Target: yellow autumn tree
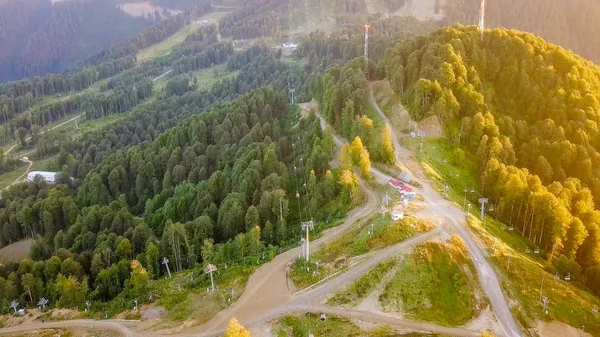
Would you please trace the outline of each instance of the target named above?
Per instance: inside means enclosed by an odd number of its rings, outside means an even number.
[[[343,169],[351,170],[352,168],[353,162],[350,145],[346,144],[345,143],[341,150],[341,165]]]
[[[251,337],[251,335],[249,331],[244,327],[240,324],[236,318],[232,318],[229,323],[227,330],[223,337]]]

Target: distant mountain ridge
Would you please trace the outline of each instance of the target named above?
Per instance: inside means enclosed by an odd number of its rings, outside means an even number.
[[[119,9],[116,1],[108,0],[73,1],[52,2],[48,0],[0,0],[2,5],[0,12],[0,82],[60,72],[77,62],[115,44],[123,41],[157,22],[154,18],[143,17],[135,18]]]

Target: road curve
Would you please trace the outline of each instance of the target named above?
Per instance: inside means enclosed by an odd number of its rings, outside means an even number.
[[[287,267],[301,252],[300,248],[295,248],[278,255],[270,262],[262,266],[251,275],[242,296],[226,310],[220,312],[204,325],[188,329],[184,333],[201,333],[208,336],[223,331],[231,318],[236,317],[242,324],[249,325],[261,318],[268,316],[273,312],[289,304],[292,299],[292,293],[287,284]],[[368,198],[364,205],[351,211],[342,225],[326,230],[320,238],[311,242],[311,247],[313,251],[319,248],[322,244],[339,236],[358,221],[380,208],[381,202],[381,197],[369,188],[365,182],[359,179],[359,188]],[[336,143],[339,149],[343,143],[340,139],[336,139]]]
[[[464,227],[465,212],[459,208],[453,203],[445,199],[436,191],[432,187],[429,180],[417,178],[413,173],[409,171],[405,164],[406,159],[411,161],[412,153],[401,146],[400,147],[399,138],[395,130],[387,117],[383,112],[376,101],[373,94],[373,84],[369,84],[369,100],[390,130],[392,134],[392,139],[395,150],[396,161],[401,167],[412,175],[414,179],[422,185],[422,195],[427,204],[438,214],[445,217],[450,224],[456,229],[459,235],[464,242],[476,268],[481,283],[485,293],[491,303],[505,336],[510,337],[517,337],[523,335],[510,310],[501,288],[497,275],[473,239],[470,232]]]

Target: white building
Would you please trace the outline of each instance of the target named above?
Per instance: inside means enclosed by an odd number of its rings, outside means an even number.
[[[392,220],[396,221],[400,220],[403,220],[404,216],[404,215],[403,211],[396,209],[391,212],[391,216]]]
[[[34,180],[37,176],[39,176],[48,183],[55,183],[57,175],[57,172],[39,171],[30,171],[27,176],[26,181],[30,182]]]

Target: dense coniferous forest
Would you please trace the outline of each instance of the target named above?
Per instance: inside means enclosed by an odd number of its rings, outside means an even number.
[[[154,20],[143,18],[133,18],[117,8],[114,1],[64,1],[52,5],[49,0],[30,0],[28,1],[10,1],[3,5],[0,11],[0,68],[0,82],[60,72],[75,63],[93,54],[118,42],[155,23]]]
[[[307,100],[310,72],[294,66],[284,66],[270,49],[259,46],[231,57],[229,64],[240,72],[234,78],[218,82],[209,90],[198,91],[192,77],[185,73],[167,80],[164,98],[132,108],[131,113],[118,123],[84,135],[79,140],[51,139],[41,150],[59,152],[57,162],[62,171],[59,185],[49,186],[41,181],[18,185],[5,192],[0,200],[0,218],[6,219],[0,238],[4,245],[26,237],[37,237],[29,260],[2,268],[0,282],[8,289],[0,295],[2,302],[21,295],[24,303],[42,295],[49,296],[61,307],[77,306],[85,297],[107,302],[117,296],[131,299],[145,293],[147,282],[139,282],[142,266],[153,279],[161,274],[157,257],[165,255],[175,262],[175,270],[191,268],[198,262],[241,263],[265,250],[264,246],[284,244],[293,229],[285,226],[311,216],[318,221],[342,216],[358,195],[355,176],[348,171],[329,171],[329,162],[333,141],[331,134],[322,134],[317,119],[312,117],[293,126],[294,113],[287,108],[287,98],[278,91],[294,84],[300,97]],[[145,93],[143,82],[153,87],[145,74],[155,74],[163,69],[161,60],[119,73],[104,85],[105,94],[133,88],[125,83],[134,83],[138,95]],[[261,89],[236,100],[239,95],[267,84],[277,89]],[[300,209],[287,199],[294,198],[301,192]],[[85,106],[98,107],[89,96],[83,101]],[[285,201],[284,218],[280,218],[280,201]],[[305,182],[305,190],[297,188]],[[299,147],[298,143],[314,145]]]
[[[335,63],[346,62],[363,55],[364,31],[364,22],[370,22],[370,47],[369,58],[377,62],[383,58],[385,50],[395,45],[399,42],[409,38],[429,33],[436,29],[440,28],[439,24],[433,21],[423,22],[411,17],[393,17],[385,18],[378,15],[354,15],[348,14],[337,18],[337,24],[342,27],[331,34],[320,31],[312,32],[302,40],[296,52],[298,56],[308,57],[310,63],[315,63],[314,58],[322,59],[322,64],[327,67]]]
[[[600,112],[599,95],[596,89],[600,83],[600,68],[566,50],[527,33],[499,29],[487,30],[482,41],[475,27],[454,26],[398,45],[387,54],[382,64],[395,91],[401,95],[412,116],[417,120],[435,114],[446,128],[451,141],[459,143],[478,163],[483,193],[500,206],[497,212],[511,219],[524,236],[548,252],[550,261],[562,261],[566,258],[572,262],[569,272],[595,280],[599,271],[600,259],[600,194],[599,130]],[[588,286],[600,294],[598,284],[591,281]]]
[[[600,14],[600,3],[593,0],[580,0],[564,1],[542,0],[525,1],[513,0],[488,0],[486,4],[486,27],[502,27],[527,31],[540,36],[550,42],[555,43],[572,50],[586,58],[600,63],[600,45],[597,40],[597,32],[600,27],[597,19]],[[481,0],[448,0],[445,12],[448,23],[477,24]]]

